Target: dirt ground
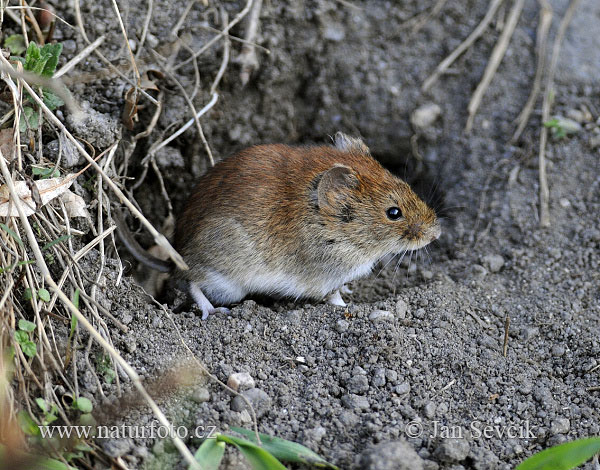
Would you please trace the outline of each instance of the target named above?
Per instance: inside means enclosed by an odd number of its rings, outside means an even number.
[[[539,228],[538,165],[541,101],[537,103],[530,123],[518,143],[509,143],[517,117],[530,92],[535,72],[535,48],[538,1],[527,0],[514,36],[478,112],[471,133],[464,133],[468,102],[483,73],[503,21],[497,21],[427,93],[420,90],[424,79],[475,27],[487,11],[487,0],[449,1],[414,34],[409,20],[426,8],[418,1],[382,2],[307,1],[263,3],[258,40],[260,68],[245,88],[240,85],[238,66],[230,63],[219,89],[219,102],[200,122],[216,159],[257,142],[324,143],[338,130],[363,137],[376,157],[412,182],[433,203],[443,219],[443,236],[424,253],[353,283],[347,310],[322,303],[263,299],[246,300],[227,315],[216,313],[203,322],[196,307],[172,313],[175,304],[166,304],[170,318],[127,276],[117,281],[116,261],[102,281],[102,302],[129,330],[111,332],[114,344],[134,368],[147,379],[156,378],[191,358],[178,335],[213,374],[224,381],[234,372],[249,372],[258,390],[251,391],[260,431],[304,444],[343,469],[381,470],[386,469],[510,469],[534,452],[565,441],[600,434],[600,184],[600,2],[582,0],[566,34],[558,66],[553,113],[580,121],[581,131],[562,139],[550,139],[547,149],[551,226]],[[248,414],[217,383],[204,380],[160,399],[170,419],[185,426],[249,427]],[[70,87],[77,100],[96,114],[75,132],[100,148],[122,135],[124,146],[133,134],[119,126],[126,83],[114,77]],[[206,169],[206,154],[193,127],[156,157],[176,213],[181,209],[194,179]],[[122,439],[99,442],[110,456],[122,456],[130,468],[184,468],[179,453],[167,440]],[[108,57],[128,59],[110,1],[82,2],[82,14],[91,39],[107,34],[102,50]],[[155,0],[148,41],[158,48],[170,45],[169,35],[187,2]],[[191,115],[176,86],[164,78],[165,106],[156,128],[166,136]],[[151,173],[134,194],[144,213],[159,227],[168,213],[156,177]],[[215,34],[197,25],[214,25],[214,14],[195,2],[182,30],[192,49],[198,49]],[[411,147],[411,113],[428,102],[438,104],[441,115],[415,139],[424,162],[418,165]],[[198,109],[210,100],[208,89],[221,62],[220,44],[199,57],[201,91],[194,100]],[[148,1],[120,2],[128,32],[135,39],[143,28]],[[86,45],[74,31],[58,25],[56,36],[64,45],[66,60]],[[97,384],[83,362],[79,368],[81,393],[103,407]],[[128,175],[139,178],[144,153],[158,137],[154,136],[131,156]],[[140,408],[119,419],[131,424],[147,425],[155,419],[147,408]],[[568,2],[556,0],[550,36],[552,41]],[[190,63],[177,71],[186,88],[194,88],[194,69]],[[249,469],[237,452],[230,452],[225,469]],[[115,384],[102,383],[108,402],[119,403]],[[105,67],[92,55],[78,70],[95,71]],[[231,20],[242,7],[239,2],[220,2]],[[74,24],[73,10],[56,2],[57,13]],[[507,355],[503,354],[506,318],[510,319]],[[141,109],[139,133],[151,114]],[[512,2],[506,2],[499,16],[505,20]],[[139,240],[148,247],[151,239],[140,230]],[[243,24],[233,28],[232,34],[243,37]],[[242,45],[232,42],[233,59]],[[200,441],[186,440],[194,450]],[[98,254],[87,257],[92,266]]]

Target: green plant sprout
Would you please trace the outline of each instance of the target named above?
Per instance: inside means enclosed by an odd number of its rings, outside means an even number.
[[[339,470],[336,466],[328,462],[311,450],[300,444],[264,434],[259,433],[261,443],[259,447],[255,433],[249,430],[237,427],[230,428],[246,438],[241,438],[226,434],[217,434],[215,438],[206,439],[201,445],[195,454],[196,461],[200,463],[204,470],[217,470],[223,457],[226,444],[234,445],[245,456],[253,470],[287,470],[281,461],[307,464],[315,467],[333,470]]]
[[[37,345],[33,342],[31,338],[32,334],[36,327],[36,324],[27,320],[20,319],[18,323],[18,327],[19,329],[15,331],[15,340],[19,345],[23,353],[30,358],[34,358],[37,353]]]
[[[559,116],[555,116],[550,120],[543,123],[546,128],[549,128],[552,134],[555,139],[559,140],[565,137],[570,134],[578,133],[582,129],[580,124],[573,120]]]
[[[50,78],[54,75],[62,49],[62,43],[50,44],[46,44],[40,48],[36,43],[30,42],[25,53],[25,57],[11,56],[11,59],[19,61],[23,64],[23,70],[46,78]],[[34,130],[38,128],[40,120],[39,112],[31,106],[24,106],[19,125],[20,132],[25,132],[28,128]],[[63,100],[51,90],[46,88],[42,88],[41,93],[44,104],[51,110],[53,110],[64,104]],[[13,52],[19,51],[17,39],[13,38],[7,47]],[[26,98],[26,102],[32,105],[34,104],[33,99],[27,93]]]
[[[575,468],[586,462],[600,452],[600,437],[593,437],[569,442],[552,447],[535,454],[527,459],[517,466],[515,470],[570,470]]]

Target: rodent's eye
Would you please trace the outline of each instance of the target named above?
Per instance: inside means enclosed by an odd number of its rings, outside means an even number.
[[[387,209],[386,213],[387,217],[391,220],[397,220],[401,218],[402,214],[401,210],[397,207],[392,207],[388,209]]]

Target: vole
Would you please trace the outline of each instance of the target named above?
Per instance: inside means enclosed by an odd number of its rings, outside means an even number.
[[[203,319],[216,310],[213,304],[221,306],[237,302],[249,294],[263,294],[299,298],[321,299],[330,294],[330,303],[344,305],[338,290],[346,283],[368,274],[379,260],[389,255],[422,248],[440,236],[441,228],[434,211],[415,194],[407,183],[391,174],[374,159],[363,141],[337,132],[334,146],[295,147],[284,145],[261,145],[248,148],[218,163],[199,179],[176,226],[175,246],[191,269],[178,272],[177,276],[186,280],[191,294],[203,313]],[[143,262],[163,271],[170,269],[169,263],[136,256]]]

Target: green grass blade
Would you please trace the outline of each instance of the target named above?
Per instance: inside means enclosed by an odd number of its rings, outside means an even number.
[[[262,445],[262,447],[278,459],[282,461],[289,462],[304,463],[312,465],[316,467],[338,470],[338,467],[330,463],[308,448],[300,444],[264,434],[259,433]],[[243,428],[233,427],[230,429],[243,435],[249,440],[257,445],[256,437],[254,432]]]
[[[517,466],[515,470],[570,470],[579,466],[593,457],[595,454],[600,452],[600,437],[594,437],[592,438],[582,439],[558,445],[542,451],[530,457]]]
[[[55,245],[63,241],[68,239],[71,236],[67,234],[65,234],[52,241],[48,243],[42,247],[42,251],[45,251],[49,249]]]
[[[212,439],[206,439],[197,450],[194,456],[196,461],[201,464],[202,470],[217,470],[222,460],[225,449],[225,442],[221,442],[211,438]]]
[[[219,434],[216,439],[233,445],[239,449],[250,464],[253,470],[287,470],[285,466],[271,454],[264,449],[247,440],[227,435]]]
[[[23,246],[23,243],[19,236],[18,236],[16,232],[11,229],[6,225],[2,223],[0,223],[0,228],[1,228],[5,231],[21,246]]]

